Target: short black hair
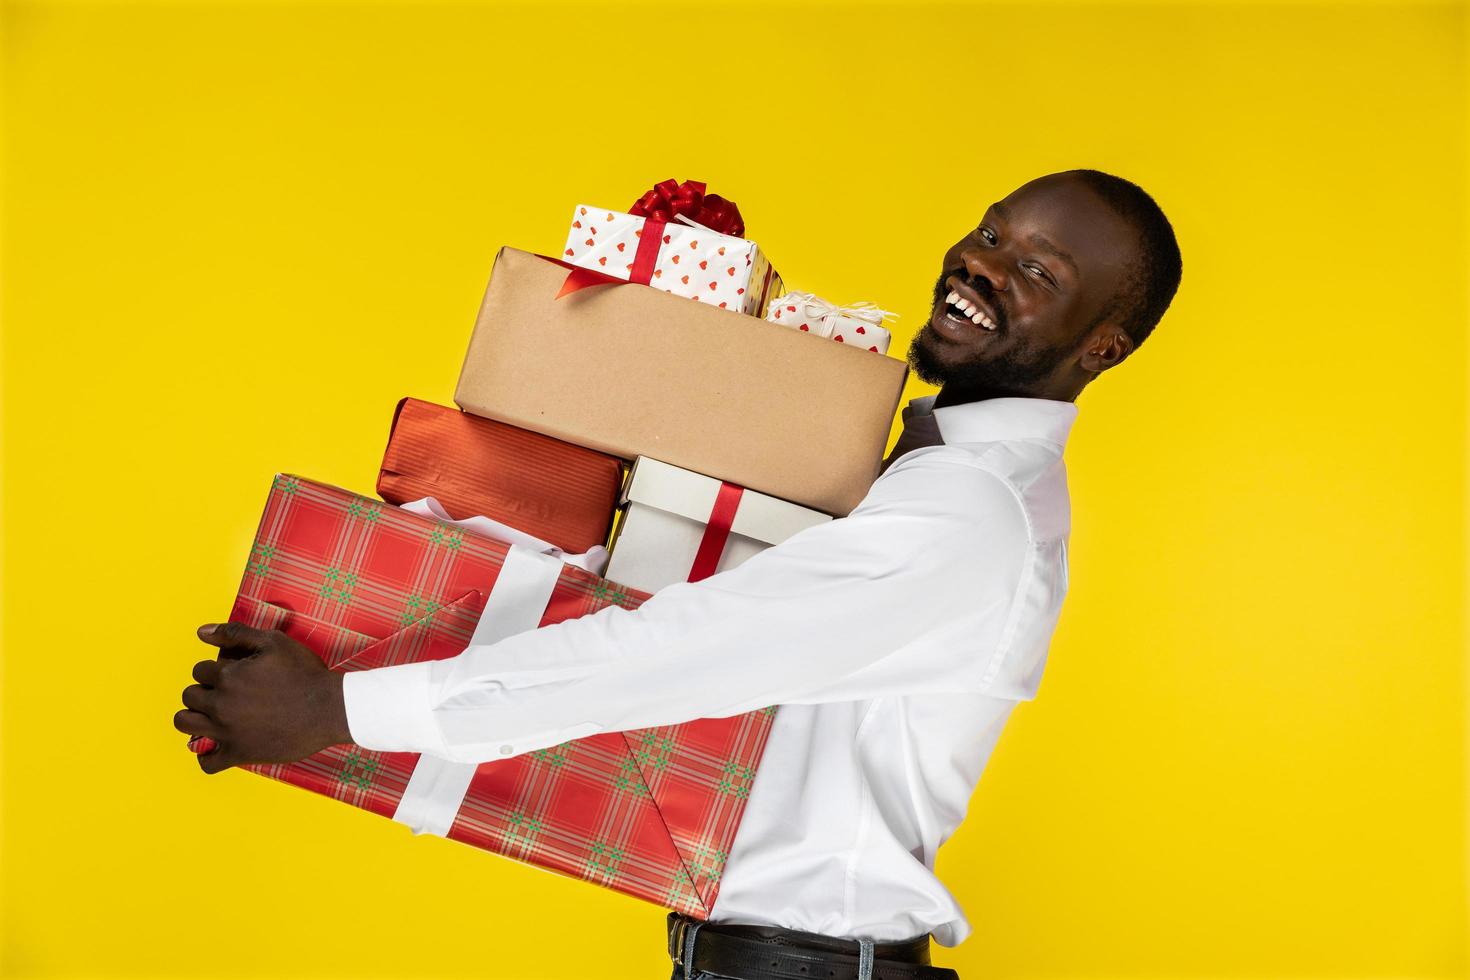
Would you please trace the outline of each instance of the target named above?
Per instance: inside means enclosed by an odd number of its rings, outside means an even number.
[[[1136,184],[1117,176],[1093,169],[1075,169],[1063,173],[1080,180],[1139,233],[1139,254],[1118,292],[1088,329],[1107,318],[1116,315],[1136,350],[1152,332],[1165,313],[1178,289],[1182,271],[1181,254],[1172,226],[1154,199]]]

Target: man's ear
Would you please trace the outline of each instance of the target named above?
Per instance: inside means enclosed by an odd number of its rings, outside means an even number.
[[[1087,341],[1081,348],[1082,354],[1078,364],[1081,368],[1092,373],[1100,373],[1122,362],[1132,351],[1133,343],[1128,334],[1118,325],[1109,320],[1095,328],[1089,333]]]

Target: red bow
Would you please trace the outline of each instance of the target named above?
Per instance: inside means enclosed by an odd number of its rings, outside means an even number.
[[[705,193],[706,183],[698,181],[686,181],[681,184],[671,178],[657,184],[640,198],[629,210],[630,214],[670,222],[676,221],[676,216],[684,216],[716,232],[742,238],[745,229],[739,210],[735,203],[717,195]]]

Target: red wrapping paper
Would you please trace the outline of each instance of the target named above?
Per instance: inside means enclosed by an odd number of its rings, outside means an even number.
[[[378,494],[393,505],[431,496],[436,498],[456,521],[482,514],[576,554],[606,543],[621,487],[624,464],[617,458],[506,424],[413,398],[399,401],[377,482]]]
[[[705,919],[712,906],[775,711],[774,707],[741,716],[594,736],[480,766],[447,837]],[[466,647],[508,548],[499,542],[304,478],[282,474],[275,479],[230,620],[284,632],[312,648],[331,669],[350,671],[453,656]],[[418,758],[416,753],[383,753],[342,744],[292,764],[254,764],[241,767],[392,818]],[[564,565],[540,626],[616,604],[633,609],[648,596]]]

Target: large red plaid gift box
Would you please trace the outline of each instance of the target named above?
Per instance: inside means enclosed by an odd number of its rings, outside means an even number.
[[[243,768],[498,854],[600,885],[703,919],[712,907],[776,709],[772,707],[740,716],[588,737],[476,767],[412,753],[373,752],[350,744],[331,747],[293,764],[251,764]],[[280,629],[314,650],[333,670],[352,671],[455,656],[475,638],[500,595],[525,595],[524,570],[551,561],[545,604],[520,625],[530,628],[587,614],[614,604],[634,609],[648,596],[533,553],[330,486],[292,475],[278,475],[270,493],[230,620],[265,629]]]
[[[622,460],[507,424],[413,398],[403,398],[397,406],[377,481],[377,492],[386,501],[397,505],[432,495],[455,520],[483,515],[555,545],[576,554],[606,543],[619,498],[623,472]]]

